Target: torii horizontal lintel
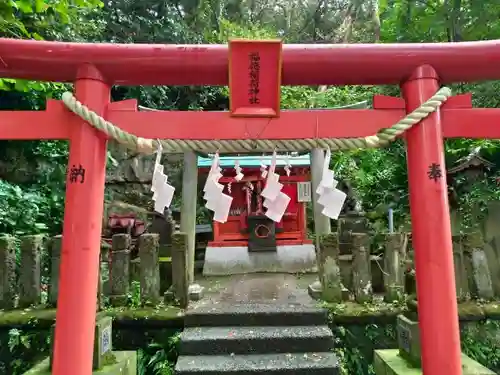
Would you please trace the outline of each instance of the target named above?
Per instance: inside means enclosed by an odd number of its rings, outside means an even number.
[[[2,53],[2,63],[0,67],[0,77],[19,78],[48,81],[73,82],[77,77],[77,73],[83,62],[94,65],[110,84],[131,85],[228,85],[228,45],[121,44],[101,43],[75,43],[23,40],[0,38],[0,49]],[[493,62],[500,61],[500,40],[448,43],[346,44],[283,44],[283,56],[282,85],[365,85],[398,84],[408,78],[415,68],[427,63],[435,69],[442,83],[465,82],[500,79],[500,71]]]
[[[110,103],[105,118],[127,132],[146,138],[159,139],[223,140],[228,139],[270,139],[341,138],[363,137],[376,134],[380,129],[390,127],[406,115],[398,98],[376,96],[373,103],[379,109],[301,110],[282,110],[279,118],[234,118],[227,112],[193,111],[137,111],[137,101],[131,100]],[[64,106],[62,102],[50,100],[45,111],[0,111],[0,139],[69,139],[71,126],[75,118]],[[500,138],[500,109],[490,108],[469,109],[468,94],[450,98],[441,110],[443,126],[443,134],[445,138]]]
[[[53,100],[48,100],[46,110],[34,111],[0,111],[0,139],[5,140],[59,140],[70,139],[71,122],[74,121],[74,115],[67,110],[65,106],[61,101]]]

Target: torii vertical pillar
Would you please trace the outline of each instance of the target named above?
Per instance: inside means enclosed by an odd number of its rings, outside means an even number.
[[[437,111],[406,132],[408,173],[413,243],[415,251],[418,309],[421,343],[422,368],[425,375],[462,375],[461,354],[452,247],[449,209],[440,112]],[[433,95],[439,88],[437,72],[431,67],[426,65],[415,70],[412,75],[402,86],[407,112],[412,111]]]
[[[73,121],[67,125],[71,127],[70,148],[66,186],[66,199],[64,219],[58,302],[57,307],[54,351],[52,375],[88,375],[92,373],[99,264],[106,165],[106,153],[107,139],[104,135],[81,119],[75,116]],[[110,89],[94,66],[85,65],[79,70],[75,86],[76,96],[81,102],[100,115],[104,113],[110,97]]]

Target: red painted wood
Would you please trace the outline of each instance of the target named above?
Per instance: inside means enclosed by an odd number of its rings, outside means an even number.
[[[335,138],[361,137],[375,134],[380,129],[391,126],[404,116],[404,109],[366,110],[322,110],[282,111],[279,119],[231,118],[228,112],[208,112],[166,111],[136,112],[129,110],[131,103],[121,104],[111,103],[106,118],[124,130],[145,138],[176,139],[250,139],[254,138],[283,139],[299,139],[320,137]],[[68,139],[70,129],[68,124],[74,115],[63,108],[61,103],[50,104],[58,109],[43,111],[0,111],[0,139]],[[444,138],[469,138],[492,139],[500,138],[500,108],[467,108],[465,103],[451,103],[459,108],[441,110],[443,134]]]
[[[434,113],[406,133],[408,173],[412,228],[416,270],[418,307],[421,342],[422,365],[423,373],[427,375],[462,375],[461,354],[452,244],[443,140],[439,113]],[[412,111],[434,94],[439,87],[437,74],[431,66],[423,66],[415,71],[411,78],[401,86],[406,100],[408,112]],[[432,165],[437,165],[441,173],[440,177],[432,179],[429,172]]]
[[[70,132],[70,145],[63,231],[58,302],[57,308],[52,375],[87,375],[92,373],[92,369],[98,281],[106,165],[106,137],[81,119],[73,116],[66,125]],[[99,114],[103,113],[109,101],[110,87],[98,78],[99,73],[93,66],[85,65],[80,68],[79,78],[75,83],[76,97]],[[74,182],[70,182],[70,171],[73,166],[80,166],[85,169],[84,180]],[[59,116],[60,120],[66,116]]]
[[[278,40],[252,41],[245,40],[230,40],[229,45],[229,80],[230,102],[230,111],[233,116],[244,117],[279,117],[280,107],[282,48],[282,42]]]
[[[176,139],[250,139],[254,138],[269,139],[299,139],[320,137],[333,138],[361,137],[375,134],[380,129],[391,126],[405,116],[403,109],[349,110],[320,110],[282,111],[279,118],[269,119],[247,118],[231,118],[229,112],[147,111],[135,112],[133,100],[128,101],[111,103],[108,107],[106,118],[124,130],[145,138]],[[68,139],[70,130],[69,123],[75,115],[67,111],[62,103],[57,101],[49,101],[47,111],[1,111],[0,132],[0,139]],[[444,138],[469,138],[492,139],[500,138],[500,108],[469,108],[469,98],[467,94],[451,98],[441,111],[443,134]],[[398,101],[377,96],[378,106],[399,106]]]
[[[309,180],[309,174],[296,174],[302,172],[306,168],[298,167],[292,167],[291,176],[281,175],[285,173],[280,169],[280,182],[284,184],[283,192],[291,197],[291,201],[281,222],[284,232],[276,235],[278,245],[284,240],[291,240],[298,241],[302,243],[307,239],[305,210],[305,204],[297,201],[297,182]],[[246,210],[246,195],[243,190],[244,182],[249,181],[255,182],[264,180],[260,175],[260,167],[242,167],[245,174],[244,180],[240,182],[234,181],[234,172],[230,169],[224,169],[220,182],[225,184],[224,193],[228,195],[227,184],[231,182],[231,195],[233,199],[231,210],[238,209],[242,212]],[[239,241],[243,243],[247,246],[248,242],[248,234],[242,233],[245,218],[240,215],[229,216],[227,223],[214,222],[214,243],[229,243],[225,246],[235,246],[233,241]],[[199,170],[206,171],[205,167]]]
[[[5,140],[33,140],[68,139],[70,135],[71,129],[69,123],[74,120],[74,116],[67,110],[62,102],[54,100],[48,100],[46,110],[42,111],[0,111],[0,139]]]
[[[72,82],[82,61],[95,64],[111,84],[130,85],[228,85],[228,47],[224,45],[106,44],[74,43],[8,39],[0,39],[0,50],[2,54],[0,65],[0,76],[5,77],[39,80]],[[429,63],[436,69],[443,83],[500,79],[500,71],[493,62],[500,61],[500,40],[454,43],[370,44],[323,44],[309,45],[291,44],[283,46],[283,64],[282,83],[286,85],[398,84],[410,75],[416,66]]]

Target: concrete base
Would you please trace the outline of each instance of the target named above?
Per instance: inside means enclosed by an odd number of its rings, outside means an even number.
[[[113,353],[116,359],[116,363],[103,367],[102,369],[92,372],[93,375],[137,375],[137,353],[134,351],[114,351]],[[52,374],[49,370],[50,366],[50,359],[48,356],[46,359],[36,365],[31,369],[24,373],[24,375],[48,375]]]
[[[390,349],[388,350],[376,350],[374,357],[374,367],[376,375],[422,375],[423,373],[421,368],[411,367],[399,354],[399,349]],[[462,353],[462,375],[495,375],[495,373],[480,364],[469,357]]]
[[[236,247],[206,247],[203,275],[208,276],[215,276],[241,274],[259,272],[282,273],[296,273],[317,272],[315,248],[313,244],[305,244],[301,245],[290,245],[278,246],[276,252],[249,252],[247,247],[240,246]]]

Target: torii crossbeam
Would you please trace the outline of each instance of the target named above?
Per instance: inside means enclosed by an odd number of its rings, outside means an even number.
[[[4,77],[75,83],[76,96],[86,106],[124,130],[142,137],[168,139],[294,139],[324,137],[346,138],[372,135],[382,128],[389,127],[434,94],[439,89],[439,83],[499,79],[500,41],[432,44],[314,45],[288,45],[276,47],[276,43],[246,42],[233,49],[223,45],[147,45],[83,44],[0,39],[0,76]],[[473,109],[470,94],[451,97],[443,107],[406,133],[411,212],[417,276],[423,371],[427,375],[461,375],[460,345],[443,145],[443,138],[463,137],[474,138],[500,138],[500,109]],[[2,111],[0,115],[0,139],[70,139],[70,149],[53,370],[54,375],[87,375],[91,373],[98,269],[106,162],[106,137],[64,108],[62,103],[50,100],[45,111]],[[231,112],[138,111],[135,100],[110,103],[110,88],[112,84],[130,85],[231,85]],[[294,85],[400,84],[404,99],[375,96],[372,109],[279,111],[279,93],[280,84]],[[70,173],[75,166],[85,174],[76,180]],[[441,172],[428,176],[430,166]]]

